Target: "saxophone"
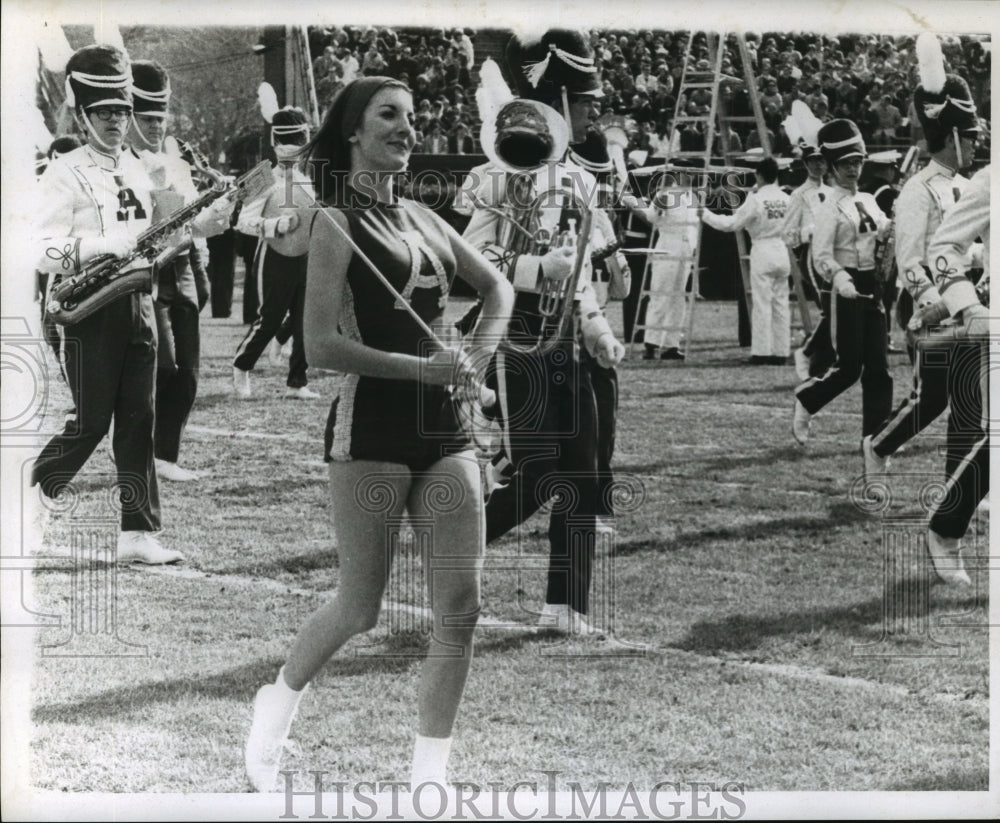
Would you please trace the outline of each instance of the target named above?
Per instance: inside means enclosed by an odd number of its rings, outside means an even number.
[[[162,221],[140,234],[133,250],[122,259],[109,254],[99,255],[84,263],[76,274],[59,278],[52,287],[46,305],[46,315],[60,325],[77,323],[122,296],[133,293],[151,294],[153,290],[153,266],[160,256],[171,251],[169,238],[215,200],[227,195],[236,200],[254,199],[264,193],[275,183],[270,163],[263,161],[230,185],[221,174],[206,167],[203,172],[214,176],[212,188],[192,202],[177,209]]]

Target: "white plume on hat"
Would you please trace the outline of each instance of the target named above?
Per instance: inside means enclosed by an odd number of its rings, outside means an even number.
[[[475,94],[478,110],[484,129],[493,129],[495,134],[495,123],[496,117],[503,105],[511,101],[514,96],[504,80],[498,65],[493,59],[487,58],[483,63],[480,69],[480,84]]]
[[[946,80],[946,75],[943,55],[938,37],[930,32],[923,32],[917,38],[915,48],[918,60],[918,68],[921,84],[924,90],[933,94],[938,94],[943,90]]]
[[[48,70],[55,73],[62,73],[69,59],[74,52],[67,39],[61,25],[41,25],[38,36],[37,44],[44,67]]]
[[[792,103],[790,116],[786,117],[782,124],[791,143],[795,145],[800,142],[806,145],[816,147],[818,146],[818,131],[823,124],[814,114],[810,108],[804,101],[797,100]]]
[[[275,90],[272,85],[266,82],[262,82],[258,88],[258,101],[262,117],[267,123],[271,123],[274,115],[280,108]]]

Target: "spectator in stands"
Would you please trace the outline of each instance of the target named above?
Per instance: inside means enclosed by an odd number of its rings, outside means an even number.
[[[650,96],[658,90],[659,82],[656,76],[652,72],[652,68],[651,61],[647,59],[642,59],[640,71],[634,78],[634,86],[637,92],[645,92]]]
[[[463,122],[459,122],[454,127],[451,134],[448,139],[448,151],[452,154],[472,154],[475,150],[475,144],[468,125]]]
[[[876,118],[876,125],[873,135],[872,143],[876,146],[881,145],[892,145],[896,140],[896,130],[902,123],[902,116],[898,108],[892,104],[891,95],[883,94],[874,111]]]
[[[337,55],[342,67],[342,75],[341,80],[345,85],[353,81],[357,76],[360,70],[360,65],[352,49],[348,46],[343,46],[340,50]]]
[[[437,119],[432,119],[429,123],[426,131],[423,137],[421,148],[419,150],[426,154],[443,154],[448,152],[447,139],[442,131],[441,122]]]

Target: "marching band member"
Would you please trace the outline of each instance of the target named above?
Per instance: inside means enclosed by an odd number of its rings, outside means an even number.
[[[509,285],[477,252],[429,209],[393,195],[392,174],[404,170],[415,141],[412,95],[404,83],[374,75],[355,80],[341,91],[307,148],[314,187],[327,209],[303,208],[289,235],[290,246],[304,233],[308,244],[306,335],[310,361],[345,374],[327,422],[325,448],[341,578],[334,599],[315,612],[301,628],[275,683],[259,689],[245,755],[246,772],[255,790],[270,791],[278,775],[280,752],[304,689],[331,656],[351,637],[376,626],[392,555],[385,522],[403,514],[434,519],[433,544],[425,559],[434,624],[428,654],[422,668],[411,786],[430,781],[444,784],[452,731],[473,654],[473,633],[480,607],[480,575],[483,557],[483,508],[480,473],[468,436],[458,425],[450,386],[462,386],[477,376],[473,362],[488,357],[505,326],[513,299]],[[440,324],[450,285],[456,272],[482,295],[485,309],[468,339],[474,348],[469,356],[429,349],[427,334],[396,302],[402,298],[428,325]],[[434,485],[444,483],[454,492],[455,506],[435,506]],[[373,480],[388,504],[374,507],[362,490]],[[379,281],[368,261],[394,286],[395,295]]]
[[[156,564],[182,561],[182,553],[162,547],[155,533],[162,527],[153,452],[154,398],[157,339],[152,295],[133,293],[121,297],[64,330],[66,373],[78,415],[44,447],[33,466],[32,480],[46,497],[56,497],[68,486],[115,422],[112,444],[121,498],[121,531],[117,546],[117,560]],[[40,181],[38,267],[52,277],[75,274],[96,256],[110,254],[121,258],[134,248],[137,236],[151,225],[153,210],[151,193],[155,186],[144,163],[135,152],[123,148],[132,115],[132,78],[126,53],[112,45],[90,45],[76,51],[66,65],[68,100],[87,140],[85,145],[51,161]]]
[[[920,35],[918,54],[927,56],[920,61],[921,81],[913,96],[931,157],[930,162],[905,183],[895,203],[895,254],[900,280],[915,308],[907,329],[914,336],[923,325],[931,326],[947,317],[947,309],[931,278],[927,248],[938,227],[968,186],[968,180],[960,172],[971,165],[979,131],[978,116],[967,85],[961,77],[944,74],[943,60],[936,35]],[[942,336],[932,337],[915,338],[914,388],[888,421],[863,440],[865,475],[885,473],[889,456],[938,417],[948,405],[951,387],[960,386],[967,390],[978,391],[980,344]],[[966,419],[962,414],[949,414],[949,443],[945,468],[950,476],[970,445],[980,439],[983,433],[978,414]],[[964,263],[963,274],[973,265],[973,248]]]
[[[599,86],[590,46],[578,32],[552,29],[532,43],[512,38],[507,50],[508,64],[517,74],[520,98],[544,105],[516,104],[510,117],[496,126],[500,133],[545,143],[532,171],[502,172],[499,164],[485,178],[464,236],[504,273],[514,286],[516,297],[510,328],[491,365],[497,380],[503,448],[494,466],[514,469],[509,483],[493,489],[486,506],[487,543],[496,539],[523,522],[557,493],[562,500],[553,507],[549,526],[550,556],[546,596],[539,624],[563,632],[600,636],[586,621],[596,536],[597,486],[597,414],[590,370],[581,366],[575,330],[532,350],[542,334],[541,293],[548,283],[563,281],[573,274],[582,209],[592,207],[596,181],[586,170],[560,157],[557,135],[572,131],[571,143],[583,143]],[[572,297],[584,345],[600,366],[608,368],[618,364],[625,353],[599,307],[590,284],[589,255],[585,254],[577,292]],[[524,254],[508,247],[515,239],[500,212],[506,206],[522,213],[541,196],[534,237],[545,236],[549,241]],[[554,241],[561,233],[571,240],[566,246]],[[483,146],[489,155],[494,150],[487,138]]]
[[[782,237],[789,197],[777,184],[778,164],[773,158],[767,157],[757,166],[757,186],[733,215],[721,215],[699,208],[701,219],[708,225],[720,231],[746,230],[752,241],[750,257],[752,305],[752,355],[749,361],[752,365],[786,363],[790,352],[790,319],[788,282],[790,263]]]
[[[969,586],[971,582],[961,560],[961,542],[977,507],[989,491],[989,314],[971,281],[963,275],[972,245],[979,238],[983,243],[983,267],[989,272],[990,242],[990,195],[991,167],[987,166],[974,175],[961,199],[949,210],[928,245],[927,257],[937,290],[950,315],[960,323],[959,334],[979,346],[979,374],[968,373],[965,386],[953,386],[950,416],[979,417],[980,436],[968,447],[960,427],[948,424],[948,450],[963,449],[964,454],[948,471],[946,490],[932,511],[928,530],[928,547],[937,575],[946,582]],[[951,442],[956,435],[962,439],[957,443]]]
[[[257,316],[238,348],[233,363],[233,385],[237,398],[251,398],[250,372],[271,341],[278,335],[287,314],[291,316],[292,350],[289,358],[285,397],[296,399],[314,399],[320,396],[308,387],[307,364],[303,336],[303,320],[308,257],[304,254],[288,255],[282,239],[294,226],[295,216],[279,213],[293,187],[309,185],[308,177],[298,168],[295,160],[308,140],[310,129],[305,115],[300,109],[289,106],[274,112],[271,121],[272,144],[279,161],[274,168],[275,183],[271,190],[244,207],[239,216],[236,227],[239,232],[260,237],[253,267],[257,274],[261,299]]]
[[[796,374],[803,381],[823,373],[833,362],[835,358],[829,331],[830,291],[824,288],[821,279],[815,274],[812,251],[812,238],[815,226],[815,214],[819,207],[833,191],[824,181],[826,162],[816,145],[804,145],[802,151],[802,160],[807,172],[807,179],[791,193],[782,234],[786,245],[796,255],[803,278],[808,282],[820,312],[820,319],[803,346],[794,351]]]
[[[858,181],[866,153],[863,139],[854,121],[840,119],[824,124],[818,135],[821,150],[831,169],[835,184],[831,195],[817,211],[813,240],[813,256],[816,272],[832,289],[830,321],[836,361],[822,376],[811,378],[797,388],[793,421],[793,435],[802,445],[808,440],[811,417],[860,378],[862,387],[862,436],[873,433],[890,413],[892,400],[892,379],[888,371],[887,352],[888,340],[887,321],[881,297],[882,284],[876,273],[874,255],[876,240],[889,229],[889,220],[878,207],[872,195],[858,191]]]
[[[167,260],[158,261],[156,267],[157,290],[154,304],[158,332],[154,442],[157,477],[182,482],[197,480],[199,475],[178,465],[181,438],[197,393],[200,353],[199,311],[207,301],[209,288],[204,270],[192,265],[191,255],[195,243],[200,243],[208,254],[203,237],[219,234],[227,228],[233,204],[222,200],[201,212],[191,223],[191,229],[181,229]],[[154,61],[138,60],[132,63],[133,122],[130,132],[131,143],[146,163],[156,187],[153,197],[158,222],[175,209],[198,198],[188,163],[181,158],[163,152],[171,90],[167,72]]]
[[[680,170],[664,175],[651,205],[633,211],[649,223],[655,230],[654,253],[650,262],[650,294],[646,308],[644,340],[645,344],[644,359],[683,360],[685,355],[680,351],[681,340],[686,311],[685,290],[695,264],[694,256],[698,237],[698,206],[688,173]]]

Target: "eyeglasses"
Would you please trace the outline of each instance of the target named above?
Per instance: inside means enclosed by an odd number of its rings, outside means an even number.
[[[109,122],[113,119],[120,119],[127,120],[132,114],[131,109],[123,108],[115,108],[100,107],[91,109],[87,112],[96,115],[98,119],[105,122]]]

